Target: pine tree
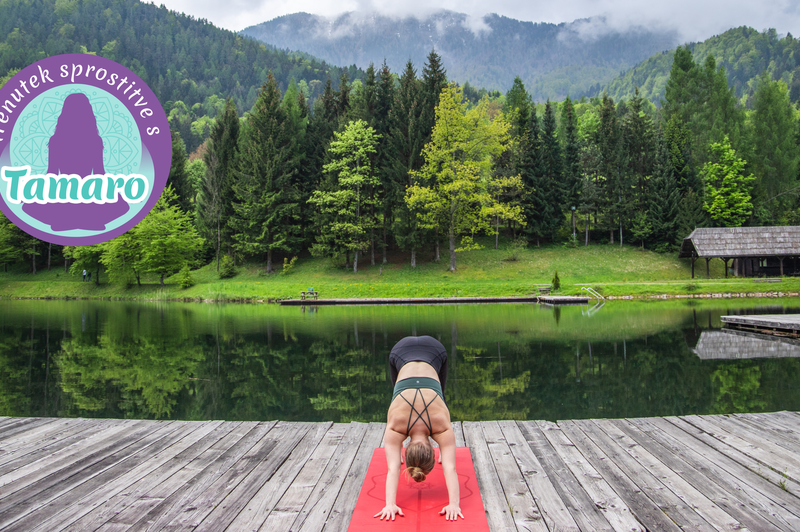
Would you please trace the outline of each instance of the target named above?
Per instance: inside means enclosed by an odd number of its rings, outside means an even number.
[[[653,163],[655,154],[653,152],[653,128],[652,121],[643,108],[644,101],[641,97],[637,86],[634,97],[629,102],[627,111],[623,120],[622,131],[625,152],[624,156],[627,162],[627,174],[636,186],[636,198],[631,198],[636,209],[643,211],[647,209],[647,203],[649,195],[648,186],[648,180],[653,171]]]
[[[423,146],[430,141],[432,132],[435,125],[436,117],[435,111],[438,104],[442,90],[447,87],[447,83],[446,72],[443,66],[440,56],[432,49],[422,70],[420,123],[419,127],[423,135],[422,142]]]
[[[327,215],[316,242],[310,249],[315,256],[334,256],[342,251],[354,253],[354,274],[358,269],[358,254],[367,249],[372,228],[370,217],[363,215],[369,212],[372,199],[364,191],[377,184],[377,177],[371,164],[371,156],[375,153],[378,140],[373,129],[362,120],[348,123],[342,133],[337,132],[329,148],[331,162],[325,165],[325,172],[331,175],[335,186],[332,190],[315,191],[309,201],[318,206],[321,212]]]
[[[702,193],[702,186],[696,171],[692,163],[691,148],[691,135],[688,129],[676,113],[666,123],[664,127],[664,140],[667,146],[674,173],[681,196],[686,195],[690,189],[697,195]]]
[[[668,147],[662,134],[656,137],[656,152],[655,171],[651,188],[651,196],[649,202],[649,217],[652,227],[652,241],[657,251],[665,252],[670,250],[678,237],[678,221],[681,197],[675,177],[673,165]]]
[[[379,73],[376,91],[374,115],[375,119],[375,129],[380,138],[375,167],[379,177],[380,191],[383,201],[381,226],[382,234],[381,248],[383,264],[387,263],[387,249],[395,217],[395,208],[405,201],[399,196],[397,183],[392,174],[393,155],[394,153],[391,135],[391,115],[394,98],[394,78],[385,61],[384,62]]]
[[[425,136],[422,125],[422,95],[421,86],[412,63],[408,61],[399,82],[399,86],[394,99],[390,117],[391,143],[391,185],[393,189],[392,201],[396,208],[393,218],[393,230],[398,246],[411,252],[411,266],[416,268],[416,253],[428,240],[429,231],[420,227],[416,213],[409,207],[405,200],[407,190],[411,185],[411,172],[421,169],[424,160],[421,155]]]
[[[168,182],[172,187],[175,192],[177,204],[185,213],[193,213],[194,205],[194,192],[191,184],[189,181],[186,168],[187,162],[187,158],[184,143],[177,131],[171,132],[172,140],[172,158]]]
[[[274,251],[293,252],[298,250],[300,241],[300,218],[299,203],[300,195],[295,183],[298,161],[293,126],[282,104],[281,95],[271,71],[250,114],[241,144],[238,178],[234,188],[236,198],[234,203],[235,213],[228,224],[234,229],[235,250],[243,256],[266,254],[267,273],[273,272],[272,257]]]
[[[753,122],[753,135],[754,153],[750,160],[754,172],[758,177],[755,192],[761,203],[768,203],[773,216],[773,223],[778,219],[782,199],[788,200],[788,196],[782,196],[775,202],[779,195],[798,185],[796,180],[800,158],[800,151],[797,144],[798,123],[795,117],[796,112],[791,106],[786,85],[781,81],[772,81],[767,73],[758,78],[758,84],[753,100],[754,113]]]
[[[512,136],[517,137],[521,136],[526,130],[530,116],[531,108],[530,96],[527,92],[521,79],[517,76],[515,78],[512,86],[507,93],[503,107],[503,112],[507,117],[512,126]]]
[[[605,214],[605,225],[610,235],[610,243],[614,244],[615,220],[622,226],[621,212],[624,207],[624,202],[622,196],[623,182],[622,167],[623,163],[622,142],[622,137],[617,117],[616,107],[612,98],[604,94],[600,111],[600,123],[596,133],[597,144],[599,149],[600,159],[599,170],[602,187],[599,191],[600,197],[600,211]]]
[[[338,90],[334,94],[336,109],[336,115],[340,120],[344,120],[350,109],[350,97],[351,87],[348,76],[347,71],[343,70],[340,78]]]
[[[563,178],[563,163],[560,146],[557,136],[557,127],[553,103],[546,101],[541,138],[542,169],[543,173],[540,185],[544,187],[544,192],[550,205],[548,216],[544,221],[544,230],[547,237],[554,239],[557,231],[563,223],[563,210],[566,193],[566,188]]]
[[[563,182],[565,191],[563,205],[572,215],[571,223],[572,225],[571,230],[575,225],[575,211],[580,201],[580,194],[582,189],[581,170],[580,151],[579,140],[577,132],[577,122],[571,100],[568,97],[564,103],[565,115],[563,122],[565,126]]]
[[[541,238],[549,234],[549,221],[553,216],[552,208],[553,204],[549,196],[552,192],[546,181],[544,164],[540,122],[534,105],[531,109],[526,133],[521,140],[520,158],[518,164],[523,186],[523,199],[522,203],[523,211],[526,221],[526,230],[530,240],[535,239],[538,246]]]
[[[228,220],[233,211],[233,193],[234,171],[238,156],[239,120],[233,100],[229,99],[226,103],[224,110],[211,132],[204,157],[206,172],[197,200],[197,219],[201,232],[213,244],[216,251],[216,264],[218,272],[221,251],[223,246],[229,243]]]

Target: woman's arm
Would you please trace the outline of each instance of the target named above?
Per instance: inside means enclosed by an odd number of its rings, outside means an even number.
[[[452,428],[431,437],[439,444],[441,462],[442,466],[449,498],[449,504],[441,510],[440,515],[444,514],[446,519],[455,521],[459,517],[464,518],[460,509],[460,499],[459,482],[456,467],[456,442],[453,430]]]
[[[396,504],[396,497],[400,473],[402,444],[406,436],[389,429],[387,425],[384,437],[385,452],[387,463],[387,475],[385,492],[386,504],[384,508],[373,517],[380,517],[381,520],[385,519],[394,521],[397,514],[404,516],[403,512]]]

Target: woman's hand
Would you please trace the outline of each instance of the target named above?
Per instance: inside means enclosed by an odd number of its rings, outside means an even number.
[[[380,515],[380,520],[386,519],[387,521],[390,520],[394,521],[397,514],[398,514],[402,517],[404,517],[402,510],[395,504],[387,504],[381,511],[372,517],[379,517]]]
[[[456,521],[459,516],[463,519],[465,519],[461,512],[459,505],[455,504],[450,504],[444,507],[440,513],[440,515],[445,515],[445,519],[449,521]]]

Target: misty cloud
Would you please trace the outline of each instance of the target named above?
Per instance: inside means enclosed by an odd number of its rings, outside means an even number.
[[[702,40],[736,26],[750,26],[759,31],[774,27],[781,35],[790,32],[800,35],[800,4],[795,0],[771,0],[768,4],[751,0],[676,0],[644,3],[639,0],[573,0],[521,2],[517,0],[497,0],[488,4],[484,1],[472,0],[409,0],[402,2],[383,0],[343,0],[339,2],[304,0],[289,2],[282,0],[229,0],[223,3],[213,0],[160,0],[169,8],[209,20],[217,26],[236,30],[283,15],[301,11],[332,18],[349,11],[364,13],[377,12],[385,16],[423,18],[443,9],[469,14],[464,25],[477,34],[486,30],[483,16],[491,12],[524,21],[557,23],[579,21],[578,36],[590,40],[605,31],[620,31],[638,27],[662,30],[676,30],[682,42]],[[598,19],[581,26],[579,19]]]

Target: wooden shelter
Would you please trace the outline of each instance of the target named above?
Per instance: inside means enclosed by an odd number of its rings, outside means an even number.
[[[771,227],[703,228],[696,229],[684,239],[678,258],[692,258],[692,278],[694,278],[694,263],[699,258],[705,259],[707,277],[709,274],[708,263],[713,258],[718,258],[725,263],[726,278],[728,274],[728,262],[733,261],[732,268],[735,276],[755,276],[800,275],[800,226],[777,226]]]

